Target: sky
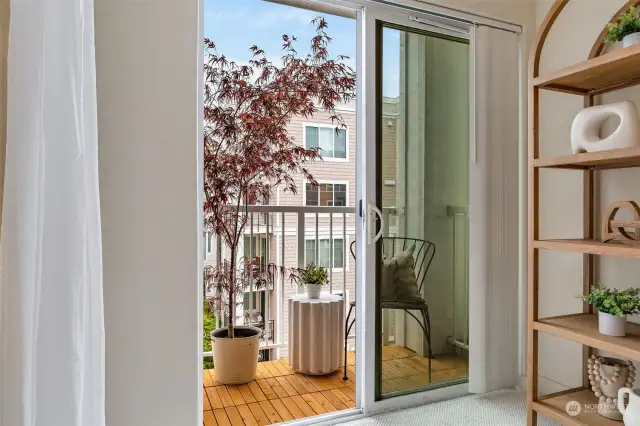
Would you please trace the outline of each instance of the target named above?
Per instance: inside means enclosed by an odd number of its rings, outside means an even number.
[[[296,49],[300,55],[308,53],[311,38],[315,34],[314,26],[309,22],[316,17],[324,16],[328,24],[327,32],[333,40],[329,48],[329,55],[334,58],[341,54],[350,57],[345,62],[355,70],[356,58],[356,20],[282,5],[261,0],[204,0],[204,14],[205,36],[213,41],[216,45],[218,52],[237,62],[245,63],[251,58],[250,47],[255,44],[266,52],[267,57],[275,63],[282,54],[282,35],[286,34],[298,37]],[[383,35],[384,62],[383,75],[383,95],[393,97],[398,96],[399,88],[399,32],[395,30],[384,30]]]

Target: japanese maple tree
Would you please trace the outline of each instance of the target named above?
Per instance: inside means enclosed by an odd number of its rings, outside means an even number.
[[[242,297],[245,285],[252,279],[256,285],[267,283],[264,275],[257,277],[253,259],[245,259],[238,256],[239,245],[243,238],[248,217],[246,205],[266,202],[277,186],[295,194],[297,189],[294,177],[302,175],[311,185],[318,185],[306,166],[320,158],[320,149],[301,146],[288,131],[288,125],[294,117],[312,117],[320,111],[328,112],[337,129],[345,126],[342,116],[336,112],[336,107],[355,98],[356,80],[354,70],[344,63],[345,56],[330,57],[328,50],[331,40],[326,31],[327,23],[322,17],[310,21],[317,31],[310,41],[310,52],[300,56],[294,47],[297,38],[283,34],[281,63],[273,63],[262,49],[254,45],[250,49],[253,58],[246,65],[231,61],[218,52],[213,41],[206,39],[204,131],[204,226],[206,231],[217,234],[228,248],[229,258],[216,268],[208,268],[205,272],[205,285],[215,288],[218,300],[224,304],[229,318],[228,336],[234,338],[233,322],[236,317],[236,297]]]

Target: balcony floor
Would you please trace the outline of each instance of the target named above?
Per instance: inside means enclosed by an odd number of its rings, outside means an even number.
[[[258,363],[257,379],[245,385],[223,385],[215,381],[215,369],[204,371],[204,426],[231,425],[267,425],[355,407],[355,356],[353,352],[348,352],[348,381],[342,380],[342,369],[326,376],[308,376],[299,373],[289,366],[286,359]],[[414,352],[397,345],[383,346],[383,393],[422,387],[428,383],[428,358],[417,356]],[[467,360],[451,356],[440,356],[432,361],[432,383],[448,381],[468,376]]]

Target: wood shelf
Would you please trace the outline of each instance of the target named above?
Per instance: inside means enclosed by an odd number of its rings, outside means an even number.
[[[540,398],[540,400],[533,402],[533,410],[560,423],[567,426],[622,426],[621,422],[610,420],[599,415],[593,407],[598,401],[593,392],[585,389],[578,389],[559,393]],[[566,410],[567,404],[573,401],[577,402],[581,407],[581,412],[576,416],[569,415]]]
[[[544,89],[552,90],[582,95],[592,95],[604,93],[640,83],[640,45],[620,49],[575,65],[570,66],[561,70],[537,77],[533,81],[534,86]]]
[[[640,259],[640,246],[634,246],[616,242],[603,243],[597,240],[585,239],[556,239],[554,240],[538,240],[533,242],[533,247],[539,249],[545,249],[557,251],[569,252],[607,256],[613,256]]]
[[[545,302],[540,298],[540,256],[536,250],[544,249],[582,254],[582,294],[587,295],[598,279],[594,256],[613,256],[640,259],[640,247],[619,242],[602,243],[597,236],[600,220],[598,207],[602,198],[595,170],[640,167],[640,148],[628,148],[591,153],[584,153],[537,159],[540,149],[540,137],[543,126],[539,93],[542,89],[580,95],[585,108],[594,106],[601,100],[597,95],[633,86],[640,85],[640,45],[617,49],[603,55],[604,39],[608,30],[605,26],[595,42],[586,61],[552,72],[540,74],[541,53],[549,34],[569,0],[556,0],[543,21],[532,51],[529,76],[528,209],[528,224],[529,246],[527,287],[528,309],[527,329],[529,338],[527,348],[527,398],[532,403],[527,405],[527,426],[538,425],[536,412],[564,425],[579,426],[618,426],[622,423],[607,419],[597,414],[597,399],[590,390],[590,380],[583,374],[581,388],[539,398],[540,350],[538,335],[544,333],[582,345],[581,358],[570,361],[584,366],[593,348],[614,353],[620,357],[640,361],[640,324],[629,324],[627,337],[614,337],[601,335],[598,330],[597,316],[589,313],[591,307],[582,303],[582,314],[539,319],[540,305]],[[582,180],[582,239],[542,239],[540,235],[541,209],[541,168],[574,169],[581,170]],[[583,411],[573,416],[566,412],[567,403],[577,401]],[[626,3],[608,22],[615,23],[628,8]],[[558,283],[565,286],[569,283]]]
[[[632,323],[627,323],[627,336],[623,337],[619,337],[607,336],[599,333],[597,315],[591,314],[577,314],[565,316],[542,319],[534,322],[533,328],[541,332],[576,342],[590,347],[612,352],[622,357],[636,360],[640,360],[640,325]]]
[[[623,148],[605,151],[576,154],[553,157],[543,158],[534,160],[533,166],[537,168],[553,168],[576,169],[610,169],[636,167],[640,167],[640,148]]]

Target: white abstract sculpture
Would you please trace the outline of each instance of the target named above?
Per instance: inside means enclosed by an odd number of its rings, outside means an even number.
[[[573,122],[571,136],[572,151],[574,154],[584,152],[594,152],[621,148],[640,147],[640,118],[635,104],[629,101],[591,107],[583,110],[577,115]],[[617,116],[621,119],[618,128],[608,137],[603,140],[600,136],[600,130],[605,121],[613,116]]]

